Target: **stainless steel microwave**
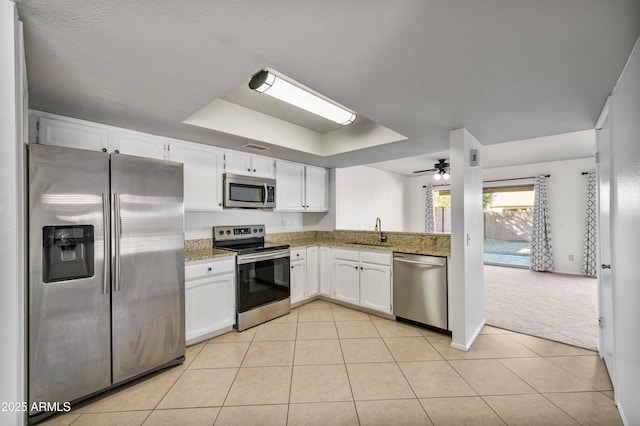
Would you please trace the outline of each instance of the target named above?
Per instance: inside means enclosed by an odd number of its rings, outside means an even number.
[[[262,178],[225,173],[223,177],[224,187],[223,193],[224,195],[224,208],[275,208],[276,183],[275,179]]]

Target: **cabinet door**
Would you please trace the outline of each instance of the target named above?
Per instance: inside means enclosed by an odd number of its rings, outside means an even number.
[[[275,160],[271,158],[259,156],[251,156],[251,172],[253,176],[274,179],[276,178],[276,171]]]
[[[307,290],[306,294],[308,298],[316,295],[319,293],[319,280],[320,276],[319,271],[319,250],[318,246],[307,247],[306,259],[307,267]]]
[[[365,263],[360,263],[360,304],[361,306],[391,314],[391,268],[387,266]]]
[[[305,189],[305,207],[306,211],[328,211],[327,196],[327,180],[328,174],[326,169],[312,166],[306,166]]]
[[[222,211],[222,191],[223,151],[214,148],[206,145],[176,141],[170,141],[169,160],[184,163],[184,195],[185,211]]]
[[[319,249],[319,290],[320,294],[331,297],[333,296],[332,291],[332,260],[331,247],[321,246]]]
[[[44,117],[39,117],[39,143],[43,144],[97,151],[108,151],[109,135],[107,127],[94,126],[87,124]]]
[[[162,137],[135,132],[131,132],[122,130],[110,130],[109,135],[109,150],[112,152],[118,152],[122,154],[159,159],[165,159],[165,146],[166,140]]]
[[[232,273],[185,282],[185,312],[186,342],[194,342],[199,338],[231,326],[235,325],[235,275]]]
[[[296,303],[301,301],[306,298],[305,290],[306,282],[306,267],[304,260],[299,260],[297,261],[292,261],[291,264],[290,283],[291,295],[291,304]]]
[[[225,162],[224,169],[226,173],[230,173],[248,176],[252,174],[251,156],[240,152],[226,151],[224,155],[225,157]]]
[[[304,165],[282,161],[277,161],[276,170],[277,189],[276,190],[276,210],[281,211],[304,211],[303,203],[304,199]]]
[[[334,262],[334,272],[333,276],[334,282],[334,296],[336,299],[357,305],[359,304],[359,262],[337,259]]]

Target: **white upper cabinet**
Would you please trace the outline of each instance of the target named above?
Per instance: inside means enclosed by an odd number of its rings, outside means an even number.
[[[276,199],[276,210],[281,211],[314,211],[318,212],[327,211],[328,207],[327,202],[327,170],[319,167],[307,166],[301,164],[278,160],[276,163],[276,178],[277,182]]]
[[[222,211],[222,193],[223,189],[222,182],[224,152],[211,146],[174,140],[169,140],[169,160],[184,163],[184,195],[185,211]]]
[[[305,179],[305,211],[328,211],[327,196],[327,179],[328,173],[326,169],[318,167],[306,166]]]
[[[37,143],[96,151],[113,152],[149,158],[164,159],[166,140],[162,137],[116,128],[109,126],[58,116],[32,114],[30,118],[38,120],[37,128],[38,134]]]
[[[166,139],[162,137],[131,131],[120,129],[111,129],[109,132],[109,151],[129,155],[159,159],[165,159],[165,155]]]
[[[273,158],[251,155],[240,152],[226,151],[225,154],[225,172],[229,173],[275,179],[276,175],[275,166],[275,161]]]
[[[109,148],[109,134],[108,130],[105,126],[93,125],[77,120],[68,119],[60,118],[62,119],[31,115],[30,118],[38,120],[38,135],[36,141],[41,144],[107,152]]]
[[[281,211],[304,211],[304,165],[283,161],[277,161],[276,176],[276,210]]]

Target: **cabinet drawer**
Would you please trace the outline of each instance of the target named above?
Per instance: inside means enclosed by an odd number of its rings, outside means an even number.
[[[186,281],[209,276],[214,276],[225,273],[235,273],[235,258],[213,261],[209,261],[201,263],[191,263],[186,265],[185,270],[185,279]]]
[[[359,261],[359,251],[355,250],[340,249],[336,248],[334,251],[334,258],[336,259],[349,260],[357,262]]]
[[[361,251],[360,254],[360,260],[363,262],[376,264],[390,266],[392,261],[391,253],[384,252],[370,251]]]
[[[293,249],[290,250],[290,261],[292,262],[298,260],[304,260],[306,257],[306,249],[304,246],[303,248],[299,248]]]

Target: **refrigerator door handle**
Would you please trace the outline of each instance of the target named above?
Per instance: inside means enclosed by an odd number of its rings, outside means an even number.
[[[120,290],[120,245],[121,226],[120,209],[120,194],[114,193],[114,235],[114,293]]]
[[[109,199],[110,197],[108,193],[103,193],[102,196],[103,218],[104,248],[103,277],[103,294],[108,294],[109,290],[109,285],[110,279],[108,263],[110,258],[110,253],[109,222],[110,209],[109,208]]]

